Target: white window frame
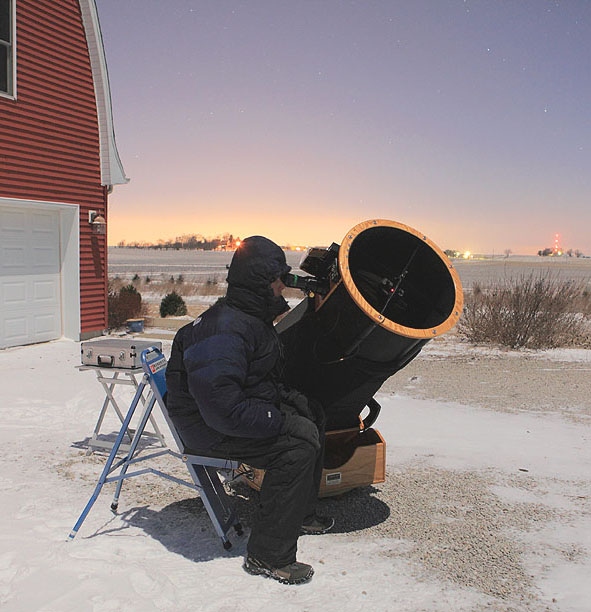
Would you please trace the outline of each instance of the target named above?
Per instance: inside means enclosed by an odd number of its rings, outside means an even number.
[[[9,45],[3,45],[8,46],[9,54],[9,61],[11,65],[9,69],[8,80],[9,90],[8,92],[0,91],[0,97],[16,100],[17,85],[16,78],[16,69],[17,51],[16,42],[16,0],[9,0],[10,7],[11,29],[11,40]]]

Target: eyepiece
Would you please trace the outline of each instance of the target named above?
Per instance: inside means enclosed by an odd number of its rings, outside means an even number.
[[[286,287],[296,288],[308,293],[317,293],[323,295],[327,294],[329,290],[329,286],[327,281],[320,280],[311,276],[301,276],[289,273],[282,275],[281,279]]]

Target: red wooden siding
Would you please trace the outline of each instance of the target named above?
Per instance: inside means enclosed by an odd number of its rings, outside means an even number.
[[[77,0],[17,0],[17,100],[0,98],[0,197],[52,201],[79,204],[80,217],[81,333],[104,329],[107,325],[106,297],[107,261],[106,237],[92,235],[88,221],[88,210],[96,210],[106,218],[106,189],[101,185],[98,126],[94,88],[86,40]]]

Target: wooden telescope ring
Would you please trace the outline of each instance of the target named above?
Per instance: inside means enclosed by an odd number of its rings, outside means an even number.
[[[342,241],[339,251],[339,267],[341,279],[345,286],[347,291],[357,306],[376,324],[396,334],[410,338],[421,339],[432,338],[442,335],[447,332],[457,324],[463,308],[463,293],[458,273],[453,265],[441,249],[422,233],[411,227],[394,221],[381,219],[375,219],[362,222],[349,230]],[[450,313],[444,321],[436,326],[423,329],[408,327],[398,324],[381,314],[368,303],[354,283],[349,267],[349,255],[352,244],[359,235],[370,228],[389,227],[403,231],[413,235],[425,244],[440,257],[450,275],[455,289],[455,301]]]

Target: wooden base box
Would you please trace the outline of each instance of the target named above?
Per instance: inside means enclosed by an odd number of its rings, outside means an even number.
[[[325,465],[322,476],[319,492],[319,497],[326,497],[341,494],[356,488],[385,481],[385,466],[386,444],[378,430],[371,428],[364,431],[357,429],[351,429],[327,432],[326,436]],[[256,490],[260,490],[264,478],[265,470],[242,465],[239,469],[247,483]]]

